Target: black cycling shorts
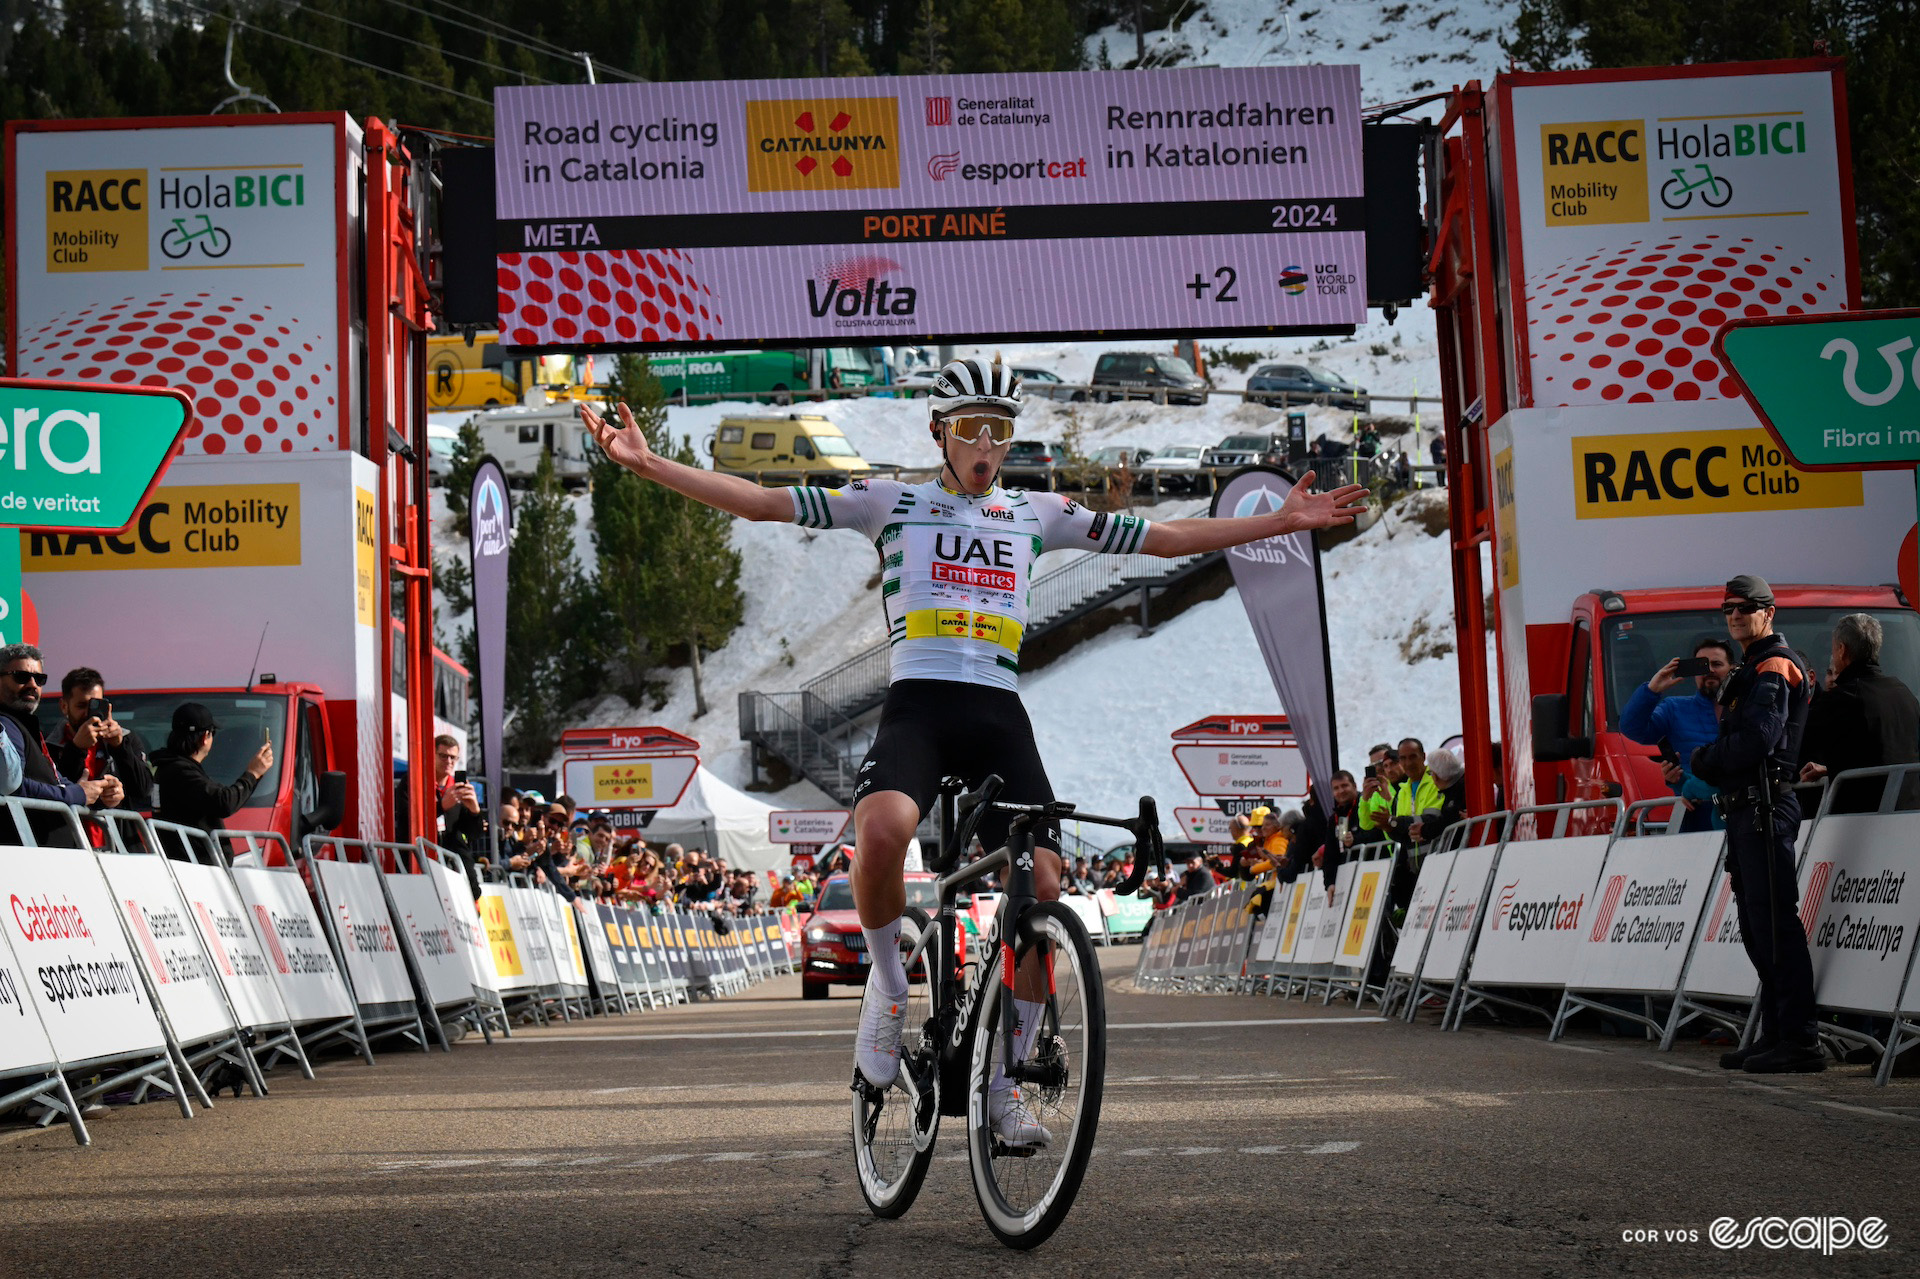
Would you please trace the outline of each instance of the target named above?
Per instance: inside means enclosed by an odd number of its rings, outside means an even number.
[[[961,776],[972,790],[989,774],[999,774],[1005,784],[998,798],[1009,803],[1040,804],[1053,802],[1054,795],[1035,743],[1031,723],[1015,691],[954,681],[921,679],[895,682],[889,689],[877,734],[861,767],[853,804],[872,793],[895,790],[912,797],[923,819],[935,803],[942,777]],[[996,850],[1006,842],[1011,814],[989,811],[976,828],[986,850]],[[1061,841],[1057,821],[1036,832],[1037,845],[1058,850]]]

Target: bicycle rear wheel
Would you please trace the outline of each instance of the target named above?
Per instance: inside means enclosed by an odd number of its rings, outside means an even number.
[[[1011,994],[1004,975],[1005,949],[988,964],[973,1043],[967,1095],[969,1159],[977,1198],[988,1226],[1005,1245],[1026,1250],[1046,1241],[1064,1219],[1082,1182],[1093,1147],[1103,1093],[1105,1057],[1104,989],[1093,946],[1080,919],[1060,903],[1044,903],[1030,910],[1020,923],[1015,966],[1039,949],[1048,967],[1048,994],[1027,1061],[1043,1074],[1018,1086],[1030,1114],[1051,1134],[1045,1146],[1009,1147],[996,1136],[989,1118],[989,1091],[1003,1052],[1001,1001]]]
[[[905,1214],[918,1195],[931,1162],[939,1118],[938,1042],[932,1024],[932,982],[909,983],[907,1018],[902,1038],[900,1078],[886,1090],[874,1090],[855,1069],[853,1073],[852,1130],[857,1175],[863,1197],[876,1217],[892,1219]],[[902,918],[901,941],[909,977],[928,968],[927,956],[939,955],[937,926],[921,910],[909,907]]]

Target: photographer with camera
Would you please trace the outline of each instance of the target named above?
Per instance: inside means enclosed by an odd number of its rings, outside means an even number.
[[[1715,704],[1722,685],[1738,661],[1732,642],[1716,637],[1703,637],[1695,643],[1691,659],[1672,658],[1633,692],[1621,714],[1621,731],[1628,739],[1643,745],[1661,746],[1660,760],[1665,781],[1686,802],[1681,831],[1702,831],[1721,828],[1711,801],[1715,789],[1686,770],[1681,761],[1690,760],[1695,749],[1714,740],[1719,734],[1719,719]],[[1690,696],[1667,696],[1668,691],[1690,676],[1697,690]]]
[[[73,783],[61,774],[45,741],[37,715],[46,679],[40,649],[28,644],[12,644],[0,648],[0,730],[20,759],[23,776],[15,792],[24,798],[55,801],[81,807],[96,805],[110,807],[119,803],[124,793],[121,781],[113,776]],[[29,820],[40,843],[72,842],[64,824],[50,814],[33,814]]]
[[[167,745],[152,755],[156,781],[160,789],[159,805],[155,815],[159,820],[204,830],[215,835],[225,829],[224,820],[246,805],[262,777],[274,766],[274,751],[269,737],[264,732],[259,746],[234,782],[223,786],[211,779],[203,765],[211,751],[219,726],[205,705],[188,701],[175,708]]]
[[[53,747],[54,760],[63,776],[79,781],[119,778],[123,793],[117,802],[100,806],[139,811],[152,808],[152,774],[145,745],[135,733],[114,721],[111,702],[105,698],[103,675],[93,668],[81,667],[69,671],[62,680],[60,703],[64,723],[58,744]]]

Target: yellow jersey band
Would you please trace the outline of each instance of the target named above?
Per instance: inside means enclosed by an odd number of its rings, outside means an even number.
[[[1020,650],[1023,628],[1017,620],[1002,615],[965,609],[923,609],[906,612],[905,639],[937,638],[978,640],[998,645],[1015,654]]]

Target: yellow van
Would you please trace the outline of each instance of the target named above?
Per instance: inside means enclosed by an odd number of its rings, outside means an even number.
[[[870,475],[876,469],[859,455],[837,426],[822,415],[795,413],[786,415],[725,418],[707,444],[716,471],[748,474],[767,484],[820,483],[835,485]]]

